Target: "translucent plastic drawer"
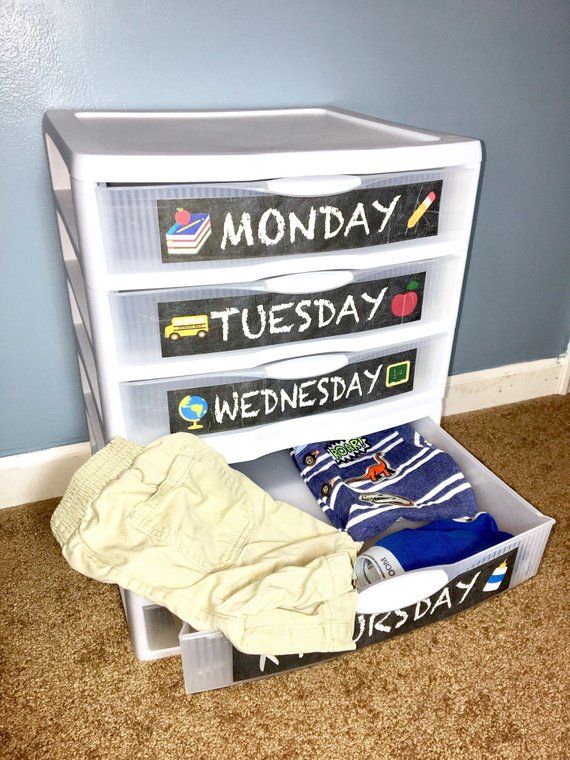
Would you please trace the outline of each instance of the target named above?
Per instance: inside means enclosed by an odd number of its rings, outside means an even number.
[[[225,687],[233,683],[232,645],[221,632],[215,630],[198,632],[185,622],[179,634],[180,651],[182,656],[183,675],[186,693],[192,693]]]
[[[182,626],[182,621],[167,609],[150,601],[127,589],[119,587],[120,594],[135,655],[140,660],[153,660],[178,655],[180,650],[178,637]]]
[[[456,563],[448,569],[449,582],[427,598],[418,600],[411,606],[376,615],[357,615],[355,621],[355,640],[358,648],[382,642],[392,637],[452,616],[536,575],[554,521],[537,510],[504,483],[430,419],[422,419],[413,426],[434,445],[452,455],[474,488],[480,511],[487,511],[494,515],[500,529],[513,534],[513,538]],[[270,653],[251,655],[241,653],[218,631],[196,632],[185,623],[179,636],[186,692],[190,693],[224,687],[254,679],[283,673],[337,656],[333,654],[319,654],[275,656]],[[241,464],[236,467],[278,499],[282,499],[326,520],[286,450],[274,453],[252,462]],[[412,522],[404,527],[415,527]]]
[[[118,362],[121,367],[138,367],[148,378],[182,364],[193,373],[254,366],[271,360],[337,349],[359,350],[370,344],[370,333],[382,330],[386,343],[399,341],[402,327],[453,319],[459,279],[458,269],[463,262],[458,258],[453,257],[369,270],[340,270],[289,275],[236,285],[110,293]]]
[[[368,265],[372,267],[387,246],[415,244],[435,238],[450,239],[468,229],[471,221],[470,169],[455,167],[428,171],[372,175],[346,175],[336,178],[292,178],[243,183],[130,186],[99,185],[97,195],[103,230],[107,267],[109,273],[146,272],[189,268],[196,271],[226,264],[245,265],[248,260],[314,256],[329,253],[368,250],[375,258]]]
[[[406,406],[411,409],[423,399],[435,401],[440,398],[445,377],[441,363],[442,352],[448,343],[448,335],[394,346],[388,349],[348,353],[328,353],[267,364],[252,370],[147,381],[123,383],[121,389],[125,419],[124,425],[126,437],[145,444],[164,434],[188,431],[203,437],[231,461],[241,461],[281,447],[279,443],[295,445],[311,439],[317,428],[332,437],[357,435],[362,426],[377,418],[379,427],[383,427],[380,420],[392,411],[401,415]]]

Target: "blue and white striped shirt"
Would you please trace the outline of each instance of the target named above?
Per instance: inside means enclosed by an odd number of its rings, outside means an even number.
[[[336,527],[347,531],[356,541],[365,541],[378,535],[399,519],[426,521],[475,515],[477,511],[476,499],[471,487],[450,455],[432,446],[408,424],[396,428],[348,440],[316,443],[292,449],[291,454],[302,476],[327,516]]]

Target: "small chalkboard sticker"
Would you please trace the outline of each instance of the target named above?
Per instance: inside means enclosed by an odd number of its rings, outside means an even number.
[[[412,274],[353,283],[325,292],[286,295],[269,292],[256,292],[242,296],[228,296],[181,301],[159,302],[157,307],[162,357],[169,357],[237,350],[361,332],[413,322],[421,319],[426,271],[419,271]]]
[[[190,386],[184,389],[167,391],[170,432],[214,433],[240,429],[368,403],[410,391],[413,387],[417,348],[401,352],[351,363],[334,373],[298,380],[266,378],[223,383],[207,386]]]
[[[443,620],[476,605],[509,588],[517,554],[516,548],[479,566],[460,574],[435,593],[411,606],[380,614],[357,614],[355,619],[354,640],[358,649],[407,633],[431,623]],[[336,657],[343,653],[318,653],[281,655],[263,654],[255,655],[245,654],[233,648],[233,674],[234,682],[287,671]]]
[[[248,258],[324,252],[374,246],[437,235],[443,179],[427,182],[402,184],[388,187],[357,189],[333,196],[313,197],[293,197],[264,194],[208,198],[160,199],[156,201],[162,261],[168,263]]]

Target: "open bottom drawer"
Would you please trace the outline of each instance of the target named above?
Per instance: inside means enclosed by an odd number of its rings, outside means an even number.
[[[414,423],[414,427],[435,446],[449,453],[461,468],[473,487],[477,497],[479,510],[492,513],[501,529],[513,534],[513,538],[454,564],[449,583],[429,597],[403,609],[375,615],[357,615],[355,622],[355,640],[360,648],[453,615],[524,581],[536,574],[554,520],[542,514],[505,484],[436,424],[427,418]],[[179,636],[186,692],[191,693],[228,686],[240,682],[287,671],[341,655],[336,653],[278,656],[242,654],[218,631],[195,631],[185,623]],[[310,491],[301,479],[287,451],[279,451],[256,460],[234,466],[274,496],[295,505],[321,519],[326,520]],[[488,580],[503,562],[507,565],[500,583]]]

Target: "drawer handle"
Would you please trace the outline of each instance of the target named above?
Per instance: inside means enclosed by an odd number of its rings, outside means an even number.
[[[371,585],[358,592],[356,613],[369,614],[385,613],[404,608],[419,602],[433,594],[448,583],[450,578],[443,567],[412,571]]]
[[[270,180],[264,183],[267,192],[280,195],[305,197],[303,196],[325,196],[345,192],[361,186],[361,177],[349,175],[322,175],[320,176],[294,177]]]
[[[318,375],[323,375],[337,371],[348,364],[348,358],[343,354],[323,354],[318,356],[303,357],[271,363],[265,365],[266,377],[274,379],[300,379],[306,377],[312,377]]]
[[[277,277],[266,279],[265,283],[267,288],[270,292],[284,294],[296,294],[311,293],[316,291],[323,292],[341,287],[353,281],[354,277],[352,272],[347,270],[335,270],[331,271],[325,271],[302,273]]]

